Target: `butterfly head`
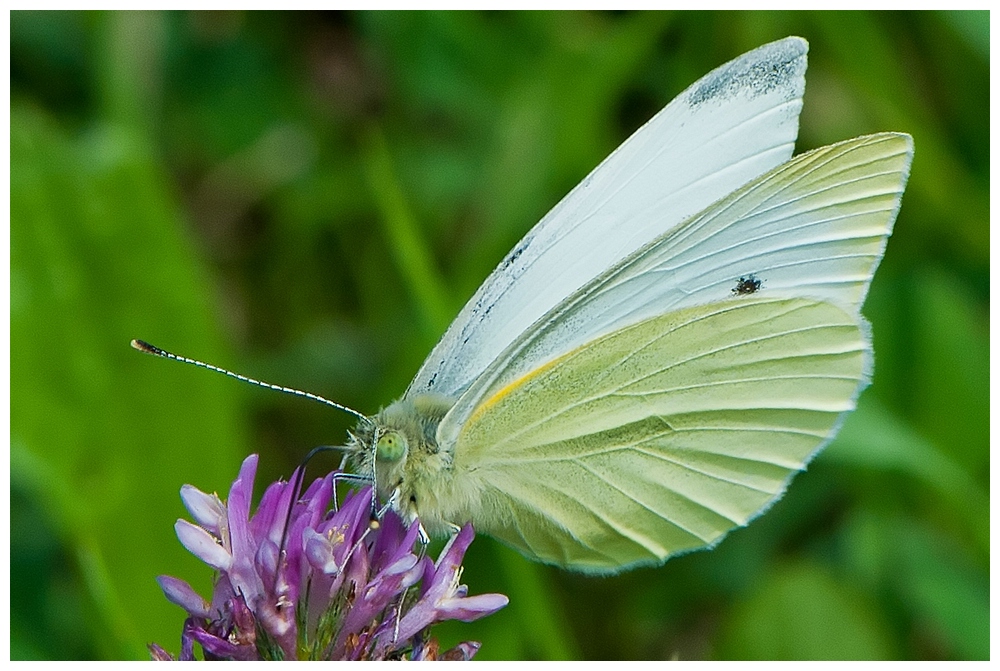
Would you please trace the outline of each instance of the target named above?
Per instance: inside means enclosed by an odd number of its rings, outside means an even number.
[[[351,435],[350,450],[355,473],[373,478],[378,499],[382,505],[389,503],[405,518],[417,517],[427,482],[433,481],[450,467],[450,454],[439,449],[436,436],[437,425],[453,403],[443,398],[422,395],[412,399],[401,399],[379,412],[368,422],[361,422]]]

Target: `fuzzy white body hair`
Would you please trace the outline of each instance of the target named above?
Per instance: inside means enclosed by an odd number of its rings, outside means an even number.
[[[371,424],[363,423],[357,428],[352,441],[353,461],[357,474],[375,477],[377,493],[381,503],[392,502],[392,506],[408,524],[417,519],[432,537],[442,537],[469,521],[476,522],[476,512],[481,508],[482,486],[470,472],[458,473],[455,468],[453,446],[438,445],[436,433],[441,420],[454,403],[453,399],[433,394],[422,394],[411,398],[403,398],[390,405],[371,418]],[[406,449],[402,458],[394,462],[383,461],[376,458],[378,437],[393,430],[405,438]]]

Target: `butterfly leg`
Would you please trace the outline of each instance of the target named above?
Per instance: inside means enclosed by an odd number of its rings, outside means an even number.
[[[396,508],[400,495],[400,489],[395,488],[386,503],[380,508],[373,507],[373,512],[375,513],[376,519],[381,519],[388,510]]]
[[[360,485],[369,484],[370,480],[368,477],[351,473],[339,472],[333,473],[333,483],[332,504],[334,512],[339,509],[338,498],[336,488],[338,482],[345,482]]]

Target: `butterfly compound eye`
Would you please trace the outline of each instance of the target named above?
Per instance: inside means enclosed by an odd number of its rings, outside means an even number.
[[[396,462],[403,458],[406,451],[407,446],[405,438],[399,433],[395,431],[388,431],[378,439],[376,450],[376,457],[378,461]]]

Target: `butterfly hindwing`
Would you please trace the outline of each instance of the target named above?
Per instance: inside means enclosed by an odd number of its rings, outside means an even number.
[[[455,472],[479,489],[480,507],[473,515],[478,527],[536,559],[587,572],[614,572],[635,564],[660,562],[673,554],[715,543],[731,528],[745,524],[781,495],[788,481],[833,434],[842,414],[851,410],[866,373],[871,349],[857,317],[832,304],[807,300],[742,297],[650,318],[597,339],[522,377],[482,403],[463,428],[455,453]]]

